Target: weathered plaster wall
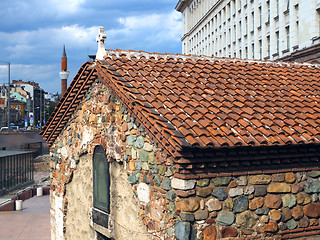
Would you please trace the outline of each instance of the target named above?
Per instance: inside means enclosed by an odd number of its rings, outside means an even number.
[[[128,176],[123,166],[116,162],[112,162],[110,167],[111,177],[111,208],[113,213],[112,215],[115,221],[113,221],[114,230],[114,239],[121,239],[144,240],[149,240],[150,236],[147,231],[146,227],[143,223],[140,214],[140,210],[139,203],[132,190],[132,186],[128,181]]]
[[[93,184],[92,161],[92,156],[88,155],[83,155],[79,160],[76,171],[73,172],[73,177],[71,182],[66,186],[65,197],[67,204],[67,209],[65,225],[66,227],[65,235],[65,239],[96,239],[96,234],[94,230],[90,227],[90,207],[92,207],[93,199]]]

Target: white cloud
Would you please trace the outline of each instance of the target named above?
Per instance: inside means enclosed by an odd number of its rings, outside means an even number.
[[[143,16],[134,16],[123,18],[119,18],[118,21],[127,29],[131,30],[145,28],[159,27],[158,23],[159,24],[160,23],[162,16],[159,14],[151,14],[153,15]]]
[[[40,83],[41,88],[45,85],[48,86],[46,89],[50,88],[49,86],[54,87],[58,82],[59,84],[59,79],[57,71],[57,66],[54,64],[45,64],[41,65],[37,64],[33,65],[34,64],[11,64],[10,69],[11,76],[10,77],[11,81],[14,80],[22,79],[24,81],[34,81]],[[9,83],[8,82],[8,70],[7,66],[3,65],[0,65],[0,85]],[[52,81],[48,81],[46,80],[51,79],[54,75],[58,76],[56,77],[57,81],[56,82]]]
[[[167,15],[167,20],[161,22],[164,26],[164,27],[163,31],[161,31],[156,35],[156,39],[159,41],[164,40],[169,37],[169,39],[172,39],[180,42],[180,40],[182,33],[182,29],[181,14],[176,11],[174,11]]]
[[[95,38],[99,28],[95,26],[87,28],[82,26],[76,25],[71,25],[69,26],[64,26],[60,28],[41,28],[37,30],[29,31],[22,31],[10,33],[6,33],[0,32],[0,36],[1,42],[6,42],[7,46],[3,49],[9,53],[9,59],[16,59],[20,57],[27,56],[31,57],[40,50],[44,50],[44,54],[48,52],[57,47],[60,48],[63,44],[67,44],[68,47],[74,49],[81,48],[95,44]],[[37,57],[43,57],[42,55]]]
[[[137,50],[155,51],[160,48],[164,49],[169,46],[167,44],[177,43],[180,44],[181,32],[182,27],[181,18],[181,14],[175,11],[167,13],[163,14],[155,14],[139,16],[131,16],[123,18],[118,18],[118,22],[119,22],[121,26],[120,28],[107,30],[107,35],[110,40],[110,44],[116,48],[120,48],[114,44],[116,43],[122,43],[126,42],[128,47],[129,48]]]
[[[63,14],[74,13],[78,11],[83,3],[86,1],[84,0],[62,0],[64,1],[58,0],[51,0],[49,1],[53,4],[51,5],[56,8],[59,12],[59,13]]]
[[[149,37],[154,38],[158,38],[159,36],[163,39],[167,39],[168,37],[171,39],[179,39],[181,35],[181,29],[182,25],[181,20],[181,14],[173,10],[172,12],[164,14],[154,14],[143,16],[132,16],[124,18],[118,18],[119,23],[123,25],[124,29],[119,29],[125,32],[139,30],[144,30],[148,29],[158,33]]]

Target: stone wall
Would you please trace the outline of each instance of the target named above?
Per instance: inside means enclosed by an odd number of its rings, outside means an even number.
[[[235,174],[223,173],[214,178],[191,180],[183,180],[174,177],[175,170],[174,159],[165,155],[160,147],[152,141],[152,136],[102,83],[95,82],[64,129],[51,148],[51,194],[53,236],[57,239],[73,239],[78,233],[87,239],[93,239],[94,233],[90,213],[93,204],[92,195],[92,157],[95,146],[102,145],[111,164],[111,204],[110,225],[111,235],[116,239],[154,239],[177,239],[181,240],[198,239],[220,239],[224,238],[239,239],[275,239],[286,234],[300,234],[309,230],[319,230],[320,203],[318,201],[320,190],[320,172],[316,171],[291,170],[275,171],[269,174],[241,173]]]
[[[227,176],[226,175],[210,179],[192,180],[181,180],[175,179],[179,184],[172,184],[179,192],[182,190],[176,202],[176,212],[181,222],[176,224],[176,234],[179,239],[189,239],[189,235],[193,235],[191,239],[218,239],[232,237],[232,239],[257,239],[266,238],[275,239],[283,235],[293,233],[303,236],[303,232],[318,229],[320,212],[319,194],[320,192],[320,180],[319,182],[320,171],[310,171],[304,172],[284,171],[280,173],[257,175]]]
[[[72,118],[51,147],[51,160],[50,164],[52,197],[51,202],[54,203],[57,197],[63,201],[62,211],[52,211],[52,219],[59,218],[59,225],[53,220],[54,230],[60,233],[52,236],[61,236],[61,219],[63,219],[63,234],[65,239],[70,239],[78,234],[92,239],[92,231],[88,230],[90,222],[90,209],[93,205],[92,192],[92,159],[95,146],[100,145],[106,150],[107,158],[111,163],[111,214],[112,236],[116,239],[126,239],[125,235],[130,234],[130,239],[135,239],[135,235],[140,239],[151,239],[157,236],[165,236],[169,237],[174,235],[174,219],[175,215],[174,208],[175,193],[171,190],[171,179],[174,173],[173,160],[164,155],[161,150],[152,140],[144,129],[127,110],[120,103],[102,83],[96,82],[83,100]],[[58,212],[63,213],[63,217],[57,214]]]

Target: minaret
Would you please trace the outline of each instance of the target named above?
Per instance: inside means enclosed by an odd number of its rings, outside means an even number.
[[[67,70],[67,58],[65,48],[65,46],[64,45],[61,61],[61,70],[59,74],[61,81],[61,96],[62,98],[67,89],[67,79],[69,75],[69,72]]]

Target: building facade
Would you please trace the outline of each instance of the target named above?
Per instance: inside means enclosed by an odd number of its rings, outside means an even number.
[[[320,55],[316,53],[320,47],[320,0],[204,0],[179,0],[176,10],[182,13],[183,25],[182,50],[184,54],[206,55],[210,56],[268,60],[285,60],[308,61],[317,63]]]
[[[45,91],[41,88],[40,87],[38,83],[33,82],[29,81],[25,82],[21,80],[13,80],[12,83],[14,85],[22,86],[26,92],[27,91],[30,95],[31,101],[30,111],[28,112],[31,113],[33,119],[28,119],[28,121],[30,126],[39,126],[39,127],[43,126],[45,110]],[[30,118],[30,114],[29,113],[29,118]]]

